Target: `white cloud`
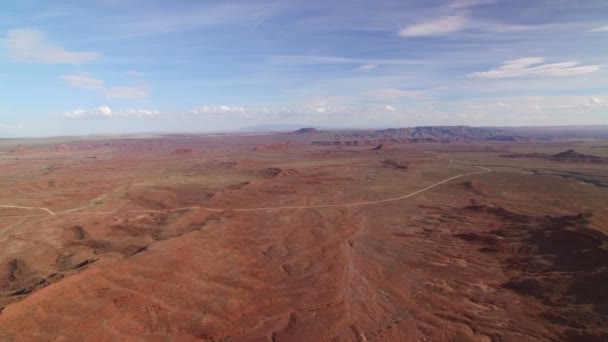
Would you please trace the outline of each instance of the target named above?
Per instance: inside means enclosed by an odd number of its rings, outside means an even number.
[[[568,109],[583,109],[590,110],[597,109],[608,108],[608,103],[598,97],[592,96],[584,101],[572,102],[569,103],[556,105],[557,108]]]
[[[399,32],[399,36],[404,37],[413,37],[436,36],[443,35],[464,30],[469,25],[469,19],[462,16],[446,16],[406,27]]]
[[[555,96],[551,97],[537,96],[503,97],[476,99],[455,99],[447,102],[417,101],[406,106],[400,106],[389,101],[367,102],[362,105],[359,98],[344,99],[340,102],[335,99],[322,99],[294,105],[288,108],[245,107],[227,105],[203,106],[187,111],[164,112],[142,109],[113,110],[106,106],[89,109],[78,109],[62,114],[67,119],[104,119],[113,120],[138,119],[148,124],[154,122],[164,125],[169,122],[187,122],[194,126],[230,122],[263,124],[303,122],[303,119],[316,125],[364,127],[461,124],[474,125],[507,125],[579,124],[586,123],[605,124],[605,111],[608,107],[608,96],[604,94],[594,94],[590,96]]]
[[[608,32],[608,25],[600,27],[599,27],[589,30],[589,32]]]
[[[494,3],[496,1],[490,0],[463,0],[453,2],[448,8],[456,13],[452,15],[448,15],[436,18],[408,26],[399,31],[398,35],[402,37],[418,37],[441,36],[466,30],[477,32],[492,33],[509,33],[551,29],[552,28],[564,28],[563,24],[556,24],[552,23],[532,25],[512,24],[477,18],[473,19],[466,15],[460,10],[470,7]]]
[[[460,9],[479,6],[484,5],[492,4],[496,2],[495,0],[455,0],[455,1],[451,3],[448,7],[454,9]]]
[[[152,110],[138,109],[127,109],[129,110],[120,111],[115,114],[116,115],[120,116],[143,117],[151,117],[158,116],[162,115],[161,112]]]
[[[110,107],[106,106],[101,106],[91,109],[78,109],[63,113],[63,116],[73,119],[89,119],[104,118],[127,117],[152,117],[159,116],[162,114],[158,111],[149,110],[141,109],[130,109],[119,111],[113,111]]]
[[[33,28],[23,28],[8,31],[4,40],[4,44],[13,58],[20,61],[41,63],[54,64],[80,64],[100,58],[100,54],[93,52],[83,52],[69,51],[58,45],[52,44],[41,31]]]
[[[140,84],[135,86],[121,86],[107,87],[103,80],[81,73],[79,74],[67,74],[60,77],[71,86],[95,91],[100,93],[109,99],[137,99],[149,97],[148,87],[144,84]]]
[[[608,108],[608,103],[605,99],[601,99],[597,97],[590,97],[587,101],[582,104],[582,108],[594,110],[592,109],[604,109]]]
[[[100,90],[104,89],[104,81],[85,74],[67,74],[60,77],[70,85],[75,87],[87,89]]]
[[[91,118],[108,117],[112,117],[112,111],[110,107],[105,106],[102,106],[91,109],[78,109],[68,112],[63,113],[64,116],[71,118]]]
[[[289,114],[289,110],[283,109],[253,108],[248,108],[239,106],[223,105],[214,105],[212,106],[201,106],[190,110],[181,114],[193,115],[197,117],[201,117],[213,119],[249,119],[262,118],[271,119],[269,118]]]
[[[288,115],[292,112],[287,109],[280,109],[272,110],[265,108],[248,108],[236,106],[219,105],[215,106],[202,106],[187,111],[163,112],[155,110],[139,109],[128,109],[116,111],[107,106],[101,106],[90,109],[77,109],[67,112],[61,114],[65,117],[75,119],[121,118],[151,118],[155,117],[172,118],[182,118],[186,117],[195,118],[218,119],[239,119],[270,118]]]
[[[248,112],[244,107],[220,105],[219,105],[217,106],[204,106],[196,108],[190,111],[190,113],[200,115],[214,115],[233,114],[246,116]]]
[[[357,70],[364,71],[372,70],[377,68],[378,66],[378,64],[372,63],[367,63],[369,64],[365,64],[358,67]]]
[[[309,107],[309,110],[312,111],[312,114],[344,114],[349,111],[352,110],[343,105],[336,105],[326,104],[324,105],[314,105]],[[305,112],[307,111],[302,111]]]
[[[529,57],[525,58],[508,61],[497,68],[487,71],[471,73],[467,77],[489,79],[500,78],[507,78],[527,76],[571,76],[591,73],[599,70],[603,66],[599,65],[582,65],[578,62],[571,61],[567,62],[546,64],[542,64],[546,58],[543,57]]]
[[[392,88],[387,88],[385,89],[379,89],[371,90],[365,93],[368,97],[377,99],[386,100],[391,100],[405,98],[419,98],[423,96],[425,92],[421,90],[404,90]]]
[[[608,104],[605,97],[592,96],[587,98],[582,96],[540,96],[509,97],[483,100],[478,100],[474,102],[455,103],[453,107],[462,109],[457,113],[461,117],[487,119],[484,124],[497,125],[505,124],[510,125],[520,125],[531,124],[536,125],[559,124],[581,124],[587,122],[593,122],[597,124],[605,124],[604,114]],[[587,118],[583,122],[581,118]]]

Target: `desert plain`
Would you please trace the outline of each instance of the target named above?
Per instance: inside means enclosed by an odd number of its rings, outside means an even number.
[[[573,341],[608,341],[608,137],[577,137],[561,133],[561,137],[460,127],[454,128],[360,132],[302,130],[288,133],[139,135],[0,140],[0,341]]]

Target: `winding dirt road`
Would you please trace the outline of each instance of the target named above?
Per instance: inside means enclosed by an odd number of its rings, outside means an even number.
[[[195,206],[188,207],[158,210],[139,210],[119,211],[126,213],[159,213],[174,212],[192,210],[203,210],[215,212],[225,212],[229,211],[238,212],[268,211],[272,210],[305,209],[312,209],[359,206],[371,205],[402,200],[427,191],[433,188],[458,178],[480,174],[492,172],[491,169],[481,166],[474,166],[482,170],[480,171],[461,174],[448,178],[416,191],[399,197],[370,201],[348,203],[328,204],[305,206],[284,206],[270,207],[248,208],[221,209]],[[46,211],[48,215],[14,215],[9,217],[30,217],[65,214],[112,214],[118,211],[107,212],[109,211],[79,212],[79,210],[84,209],[91,205],[88,205],[58,212],[54,212],[48,208],[42,207],[33,207],[4,205],[0,205],[0,208],[13,208],[31,210],[39,210]],[[111,192],[96,198],[93,201],[106,198],[110,195],[119,191],[129,185],[124,185]]]
[[[45,211],[50,215],[55,215],[55,213],[49,209],[44,207],[32,207],[22,206],[4,205],[0,205],[0,208],[11,208],[16,209],[35,210],[40,210]]]

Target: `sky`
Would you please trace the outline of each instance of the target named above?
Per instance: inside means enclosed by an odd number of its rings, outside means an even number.
[[[104,134],[108,133],[229,131],[265,125],[361,128],[402,127],[428,125],[514,126],[608,124],[608,0],[331,0],[258,0],[254,1],[206,0],[0,0],[0,137]]]

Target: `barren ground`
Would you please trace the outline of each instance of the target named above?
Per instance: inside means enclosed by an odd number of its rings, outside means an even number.
[[[608,341],[608,167],[603,164],[500,157],[506,154],[543,153],[552,154],[571,149],[608,158],[608,141],[553,143],[508,142],[396,144],[389,149],[373,150],[373,146],[313,146],[302,137],[287,145],[282,136],[188,136],[52,141],[1,141],[0,150],[8,151],[22,143],[28,151],[23,154],[0,154],[0,341],[46,340],[271,341]],[[48,149],[55,144],[64,144],[70,148]]]

